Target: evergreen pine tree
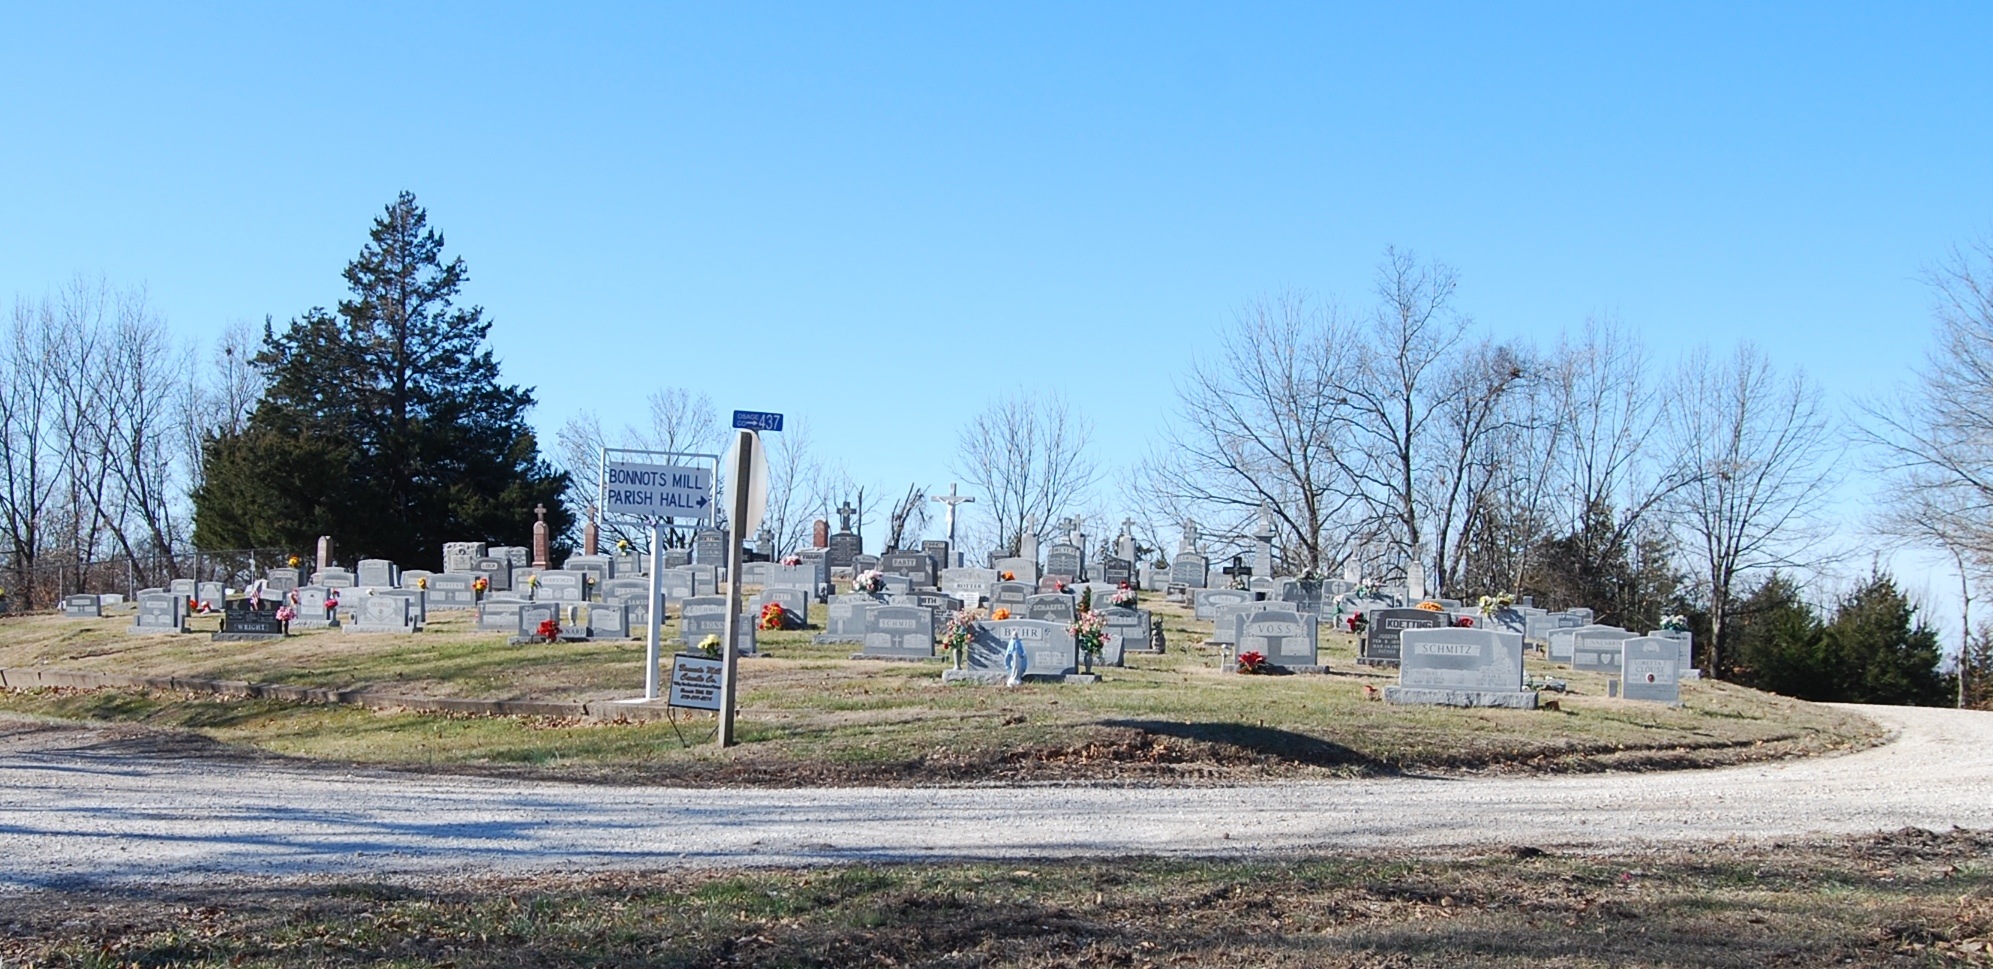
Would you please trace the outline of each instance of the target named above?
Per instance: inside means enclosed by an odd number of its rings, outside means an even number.
[[[523,544],[529,537],[534,505],[545,503],[553,533],[565,532],[572,519],[559,500],[566,478],[541,459],[525,414],[534,401],[529,389],[501,384],[498,365],[485,343],[490,327],[479,307],[459,308],[453,301],[467,274],[461,257],[444,261],[442,235],[426,225],[426,213],[406,191],[374,222],[369,242],[343,273],[352,294],[331,313],[314,307],[279,333],[266,326],[263,348],[254,361],[268,377],[268,386],[241,434],[211,436],[204,448],[204,483],[195,495],[196,542],[204,547],[308,548],[319,534],[332,534],[346,555],[390,558],[412,567],[436,564],[444,541],[467,540]]]

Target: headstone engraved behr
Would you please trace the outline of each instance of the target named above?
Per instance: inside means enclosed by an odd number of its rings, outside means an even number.
[[[1674,640],[1648,636],[1622,640],[1622,681],[1621,696],[1626,699],[1680,706],[1680,643]]]
[[[1289,669],[1318,669],[1318,620],[1316,616],[1287,609],[1260,608],[1241,612],[1237,620],[1236,653],[1260,652],[1270,664]]]
[[[969,649],[968,666],[971,670],[1000,674],[1005,672],[1003,657],[1012,636],[1016,634],[1024,648],[1027,659],[1026,675],[1060,677],[1078,672],[1076,649],[1068,624],[1026,619],[1011,619],[978,623]]]
[[[1536,692],[1524,688],[1523,639],[1519,633],[1481,628],[1442,628],[1438,629],[1408,629],[1401,633],[1400,685],[1386,689],[1386,701],[1393,703],[1477,707],[1536,708]]]
[[[1405,630],[1444,628],[1449,619],[1439,612],[1413,608],[1372,609],[1367,615],[1368,626],[1358,663],[1374,665],[1397,665],[1400,661],[1400,636]]]
[[[934,656],[934,638],[933,615],[931,611],[917,606],[883,605],[869,609],[861,656],[870,657],[901,658],[928,658]]]

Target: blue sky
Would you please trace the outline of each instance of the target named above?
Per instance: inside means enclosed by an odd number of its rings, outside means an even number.
[[[205,340],[230,320],[282,319],[341,296],[339,271],[396,190],[414,190],[472,271],[468,297],[487,308],[508,378],[537,387],[545,433],[578,409],[635,413],[653,386],[684,385],[732,406],[800,415],[861,483],[947,485],[956,429],[993,395],[1017,386],[1064,390],[1093,416],[1108,465],[1136,457],[1166,412],[1171,381],[1248,298],[1291,288],[1363,302],[1378,254],[1390,243],[1439,257],[1463,272],[1460,303],[1492,332],[1547,341],[1593,312],[1615,312],[1666,358],[1697,343],[1756,340],[1842,397],[1880,391],[1907,374],[1930,333],[1921,270],[1953,244],[1993,229],[1992,7],[1982,5],[1249,6],[1234,4],[596,7],[61,6],[0,11],[0,293],[35,295],[79,272],[144,286],[179,330]]]

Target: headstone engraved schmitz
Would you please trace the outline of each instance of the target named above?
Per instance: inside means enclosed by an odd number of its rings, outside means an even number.
[[[1448,622],[1447,617],[1438,612],[1413,608],[1372,609],[1367,615],[1368,627],[1359,663],[1376,665],[1397,665],[1400,661],[1400,636],[1405,630],[1444,628]]]
[[[1386,700],[1391,703],[1532,709],[1536,706],[1536,692],[1524,688],[1523,641],[1520,633],[1478,628],[1405,629],[1401,634],[1400,685],[1386,689]]]

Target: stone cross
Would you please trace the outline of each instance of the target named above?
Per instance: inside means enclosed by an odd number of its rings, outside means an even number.
[[[943,503],[947,506],[946,515],[946,523],[949,545],[952,550],[956,545],[956,513],[958,504],[973,503],[977,500],[973,497],[958,495],[958,485],[952,482],[948,495],[936,495],[931,497],[932,501]]]
[[[857,511],[846,499],[834,511],[839,515],[840,521],[839,529],[841,533],[850,533],[852,529],[852,517]]]
[[[769,529],[764,527],[757,532],[756,540],[762,555],[772,557],[775,543],[775,534]]]
[[[596,521],[597,507],[592,504],[587,507],[587,519],[583,535],[583,554],[593,556],[598,554],[599,536],[599,529]]]
[[[328,535],[319,537],[317,547],[317,571],[325,571],[333,567],[334,545],[332,537]]]
[[[1201,536],[1196,521],[1187,518],[1183,523],[1180,553],[1196,553],[1199,546]]]
[[[545,569],[550,568],[550,532],[545,520],[547,509],[542,502],[533,509],[538,519],[533,526],[533,559],[532,564],[534,568]]]

